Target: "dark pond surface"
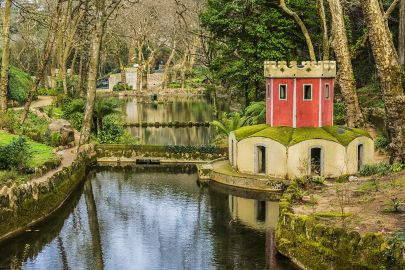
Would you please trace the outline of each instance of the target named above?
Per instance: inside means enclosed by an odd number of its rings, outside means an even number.
[[[126,100],[124,110],[127,116],[127,121],[131,123],[139,123],[146,122],[150,123],[161,122],[173,122],[177,121],[182,122],[205,122],[214,120],[222,111],[229,112],[229,103],[221,99],[216,107],[212,101],[203,97],[174,97],[152,102],[148,97],[141,100],[135,98]],[[171,145],[198,145],[209,144],[215,136],[215,130],[210,127],[163,128],[147,127],[129,127],[130,133],[141,139],[142,144]]]
[[[284,258],[270,255],[271,230],[277,222],[278,204],[267,200],[266,195],[242,191],[236,192],[216,185],[201,189],[196,183],[197,178],[194,167],[165,167],[146,168],[140,167],[120,169],[99,169],[91,173],[84,185],[74,196],[67,206],[48,222],[0,247],[0,269],[20,268],[27,269],[276,269],[285,270],[296,269]]]

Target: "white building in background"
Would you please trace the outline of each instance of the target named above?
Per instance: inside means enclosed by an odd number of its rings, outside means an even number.
[[[137,83],[137,77],[138,65],[134,65],[134,67],[129,68],[125,68],[126,76],[126,83],[130,86],[132,86],[133,90],[136,91],[138,90]],[[109,81],[109,91],[113,91],[114,86],[120,83],[121,83],[121,73],[117,73],[115,74],[110,74]]]

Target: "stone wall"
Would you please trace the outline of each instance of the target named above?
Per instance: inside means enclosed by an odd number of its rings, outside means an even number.
[[[384,269],[396,270],[405,269],[405,261],[403,251],[398,245],[391,246],[379,233],[369,233],[363,236],[355,231],[348,231],[342,228],[338,227],[325,226],[312,217],[295,215],[292,209],[292,203],[296,186],[292,185],[287,190],[280,202],[280,216],[276,233],[276,239],[277,249],[286,256],[303,269],[321,270],[328,269],[340,270],[353,269],[359,270],[364,269],[371,269],[380,270]],[[394,256],[388,258],[386,255],[388,249],[392,249]]]
[[[146,157],[151,158],[171,159],[182,160],[212,160],[228,156],[227,155],[227,147],[217,147],[209,145],[203,146],[166,146],[144,145],[96,145],[95,150],[98,158],[114,157],[137,158],[142,158]]]
[[[0,241],[7,239],[25,231],[28,228],[46,219],[55,211],[60,208],[73,191],[77,188],[79,184],[85,177],[88,165],[92,162],[90,157],[91,149],[87,152],[81,152],[71,166],[67,167],[56,173],[45,181],[41,182],[32,181],[21,185],[14,185],[10,187],[5,186],[0,188]]]

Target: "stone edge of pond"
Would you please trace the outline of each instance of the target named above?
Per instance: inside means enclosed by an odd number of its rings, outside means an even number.
[[[384,269],[396,270],[405,269],[405,256],[404,252],[399,245],[392,245],[378,233],[368,233],[362,236],[356,231],[349,231],[343,228],[328,226],[319,223],[314,217],[305,216],[301,216],[294,213],[293,208],[294,195],[296,187],[290,184],[280,200],[280,213],[276,235],[276,242],[277,250],[282,254],[287,257],[301,269],[321,270],[328,269],[373,269],[377,270]],[[388,249],[391,249],[393,255],[389,259],[384,255]]]
[[[70,166],[64,168],[47,179],[46,181],[38,183],[33,181],[17,186],[7,188],[7,192],[0,194],[0,242],[4,241],[23,233],[35,225],[45,221],[61,208],[83,181],[91,165],[95,160],[92,147],[88,147],[85,151],[80,152]]]
[[[281,195],[290,182],[284,179],[271,178],[264,176],[259,176],[243,174],[237,172],[227,165],[230,162],[226,159],[219,159],[211,162],[212,168],[210,172],[208,172],[201,170],[203,175],[209,175],[209,179],[215,182],[226,185],[255,191],[260,191],[278,193]]]
[[[96,155],[98,159],[107,158],[124,158],[136,161],[137,158],[152,158],[161,159],[167,162],[170,160],[177,161],[208,161],[227,156],[228,152],[228,147],[218,147],[210,145],[196,146],[175,146],[167,145],[169,146],[149,145],[135,145],[113,144],[99,144],[95,146]]]

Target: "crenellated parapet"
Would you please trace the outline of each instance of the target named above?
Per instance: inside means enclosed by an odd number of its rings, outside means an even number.
[[[287,61],[266,61],[264,64],[264,76],[267,78],[336,78],[336,61],[305,61],[299,64],[295,61],[291,61],[288,66]]]

